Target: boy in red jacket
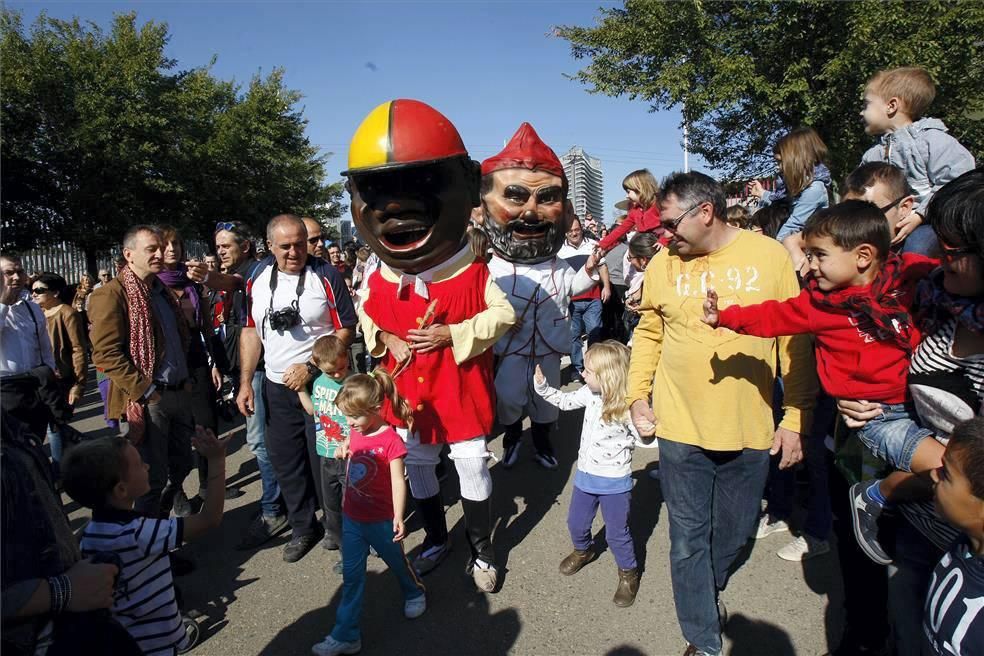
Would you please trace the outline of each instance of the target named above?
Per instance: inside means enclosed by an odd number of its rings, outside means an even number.
[[[831,397],[881,402],[884,413],[857,431],[858,438],[878,457],[899,470],[880,481],[855,484],[851,490],[855,534],[862,549],[875,561],[885,565],[892,561],[877,540],[877,518],[892,501],[911,500],[911,491],[902,498],[902,486],[912,490],[914,474],[940,468],[944,446],[915,422],[906,386],[909,360],[921,337],[908,314],[916,286],[939,262],[916,254],[894,255],[890,250],[891,235],[886,219],[876,205],[863,201],[849,200],[814,214],[802,230],[811,274],[806,287],[797,297],[781,302],[771,301],[750,307],[729,306],[719,311],[717,292],[708,288],[703,321],[713,327],[724,327],[743,334],[768,337],[807,333],[814,334],[819,380]]]

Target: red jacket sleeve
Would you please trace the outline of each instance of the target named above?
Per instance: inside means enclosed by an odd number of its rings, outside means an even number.
[[[733,305],[720,312],[719,326],[743,334],[761,337],[776,337],[807,333],[811,332],[811,304],[808,290],[804,289],[798,296],[782,301],[767,301],[760,304],[744,306]]]
[[[635,227],[638,218],[642,213],[638,209],[630,211],[626,219],[612,229],[608,235],[600,241],[598,245],[600,249],[607,252],[618,243],[621,238]]]

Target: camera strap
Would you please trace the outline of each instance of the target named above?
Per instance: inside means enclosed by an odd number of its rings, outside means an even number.
[[[270,300],[266,320],[269,321],[269,316],[273,311],[275,292],[277,288],[279,276],[279,270],[275,261],[272,266],[272,270],[270,278]],[[299,312],[299,303],[304,287],[307,269],[306,263],[299,276],[295,291],[296,298],[291,304],[295,310]],[[265,332],[265,324],[264,326],[264,334]]]

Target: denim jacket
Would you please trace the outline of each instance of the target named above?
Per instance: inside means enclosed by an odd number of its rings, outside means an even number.
[[[942,186],[975,167],[974,156],[953,137],[948,134],[946,126],[941,120],[927,117],[919,120],[899,130],[882,135],[880,141],[865,152],[862,158],[862,164],[870,162],[887,162],[903,170],[908,182],[915,192],[917,203],[916,211],[924,217],[929,202],[935,192]]]

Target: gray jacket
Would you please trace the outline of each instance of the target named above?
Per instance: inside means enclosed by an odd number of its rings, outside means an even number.
[[[902,129],[882,135],[880,142],[867,150],[863,156],[862,163],[875,162],[887,162],[898,167],[904,171],[908,182],[915,192],[917,203],[916,211],[925,216],[927,206],[934,193],[945,184],[975,167],[975,161],[971,153],[947,132],[947,128],[941,120],[927,117],[919,120]]]

